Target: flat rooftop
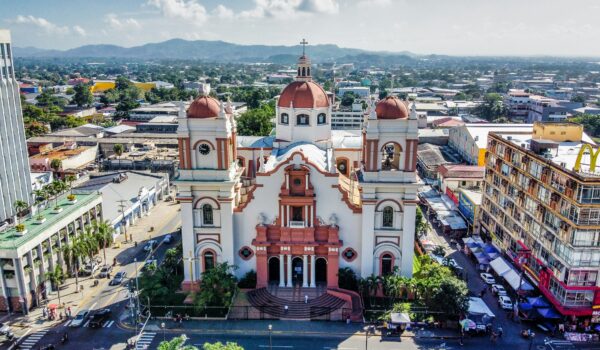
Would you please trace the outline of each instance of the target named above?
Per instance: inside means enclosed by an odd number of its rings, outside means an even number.
[[[29,158],[34,159],[44,159],[48,158],[53,159],[58,159],[62,160],[70,158],[78,155],[93,147],[85,146],[81,146],[74,149],[60,148],[54,149],[48,152],[43,153],[34,155]]]
[[[31,217],[21,221],[27,230],[25,235],[19,235],[14,227],[0,233],[0,249],[15,249],[23,245],[46,231],[47,228],[54,224],[59,222],[82,207],[88,205],[101,196],[94,192],[87,193],[75,194],[77,201],[75,204],[68,204],[68,199],[64,196],[58,200],[58,204],[63,210],[57,214],[51,213],[55,205],[55,200],[50,200],[48,207],[40,212],[47,220],[42,224],[35,224],[35,217]]]

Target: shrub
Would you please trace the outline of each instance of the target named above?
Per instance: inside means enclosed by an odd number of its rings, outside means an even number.
[[[67,197],[68,200],[71,201],[75,200],[76,198],[76,196],[72,194],[69,194]]]
[[[256,272],[254,270],[250,270],[241,278],[238,284],[238,288],[251,289],[256,288],[257,278]]]
[[[16,231],[19,232],[23,232],[25,229],[25,225],[23,224],[20,224],[16,225]]]

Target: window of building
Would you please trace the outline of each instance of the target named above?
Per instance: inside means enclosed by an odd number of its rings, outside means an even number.
[[[204,204],[202,208],[203,220],[203,225],[213,225],[214,220],[213,219],[213,209],[211,205],[209,204]]]
[[[382,276],[386,276],[391,274],[393,270],[393,257],[389,254],[383,254],[381,258],[381,274]]]
[[[301,114],[297,115],[297,120],[296,124],[299,125],[309,125],[309,116],[306,114]]]
[[[253,250],[250,248],[246,246],[245,246],[241,248],[238,253],[241,258],[245,260],[249,260],[254,254]]]
[[[598,271],[567,271],[565,278],[568,285],[587,286],[595,286],[596,284]]]
[[[204,271],[207,271],[213,268],[215,264],[215,258],[213,252],[207,251],[209,252],[205,252],[203,256],[204,267]]]
[[[353,249],[351,248],[347,248],[343,251],[342,256],[346,261],[350,262],[356,259],[357,255],[356,251]]]
[[[289,117],[287,113],[282,113],[280,117],[280,123],[283,124],[288,125],[289,123]]]
[[[382,227],[388,228],[392,228],[393,226],[394,211],[392,207],[388,206],[383,209],[383,216]]]
[[[327,120],[326,115],[327,114],[321,113],[317,115],[317,121],[318,125],[326,124]]]
[[[303,221],[303,208],[299,206],[296,206],[292,207],[292,221]]]

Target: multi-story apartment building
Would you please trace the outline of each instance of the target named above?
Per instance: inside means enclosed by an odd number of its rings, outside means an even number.
[[[599,275],[600,271],[600,171],[595,164],[599,152],[592,152],[591,140],[584,133],[581,125],[569,123],[535,123],[532,131],[507,131],[490,133],[485,165],[486,171],[480,219],[482,235],[492,239],[514,262],[551,302],[561,314],[586,317],[593,315],[593,309],[600,305]]]
[[[544,121],[557,122],[566,121],[572,110],[583,106],[583,104],[579,102],[571,102],[567,100],[557,100],[549,97],[534,95],[529,97],[529,107],[527,119],[527,122],[532,123],[536,121]]]
[[[529,101],[530,93],[523,91],[525,90],[512,89],[507,93],[507,96],[505,102],[509,110],[509,117],[513,119],[526,120],[528,116],[529,112]]]
[[[354,103],[351,108],[340,108],[332,112],[331,120],[332,130],[361,130],[363,126],[365,119],[366,112],[363,108],[361,103]]]
[[[19,87],[14,75],[10,31],[0,29],[0,231],[4,222],[15,215],[14,203],[18,200],[23,201],[29,204],[32,203],[30,174],[20,100]]]

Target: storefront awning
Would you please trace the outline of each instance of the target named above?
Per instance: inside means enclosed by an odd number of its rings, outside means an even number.
[[[522,278],[516,271],[511,269],[510,271],[506,273],[502,276],[515,292],[519,290],[524,291],[531,291],[534,289],[529,283],[525,281],[525,278]]]
[[[503,258],[499,257],[490,262],[490,266],[495,272],[498,276],[502,276],[512,270],[512,269],[506,262]]]
[[[469,314],[478,315],[487,315],[488,317],[495,318],[495,314],[491,311],[487,305],[481,298],[472,297],[470,298],[469,299],[469,305],[468,312]]]

